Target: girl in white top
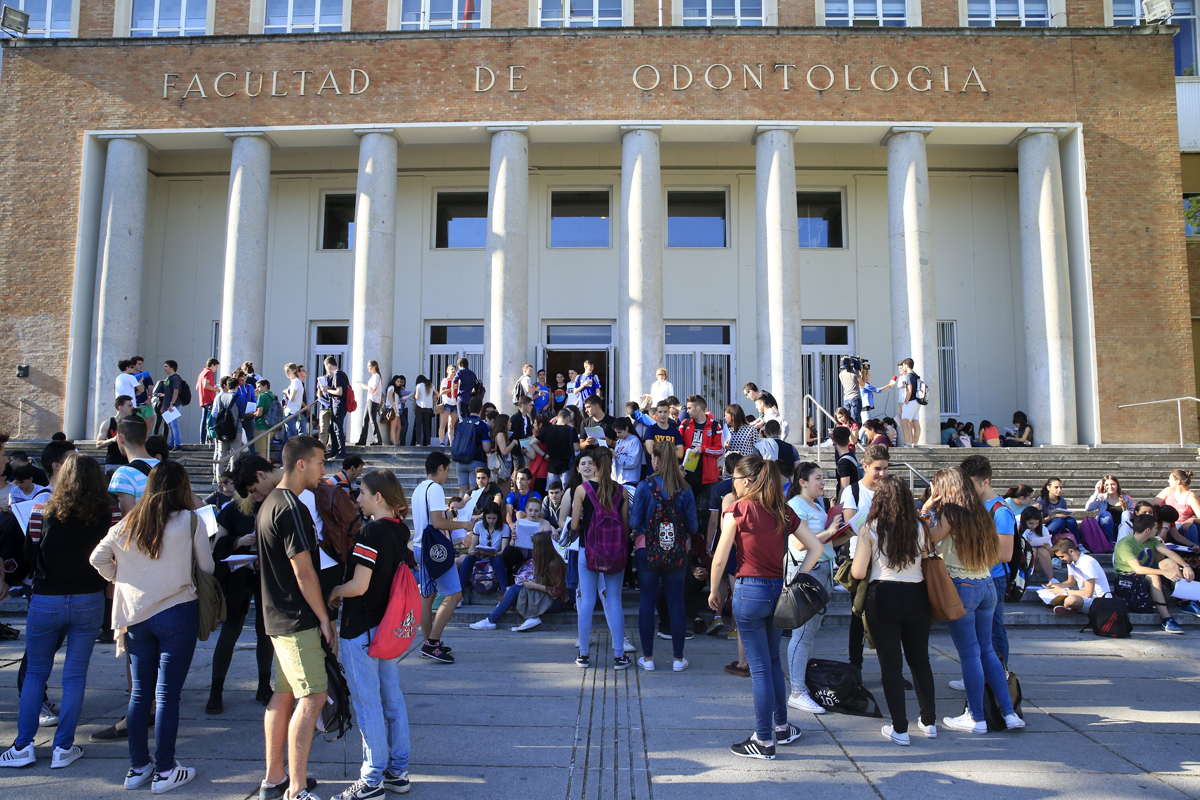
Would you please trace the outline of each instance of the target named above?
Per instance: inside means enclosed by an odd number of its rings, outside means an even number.
[[[1019,530],[1033,548],[1038,565],[1045,575],[1048,582],[1054,582],[1053,557],[1051,535],[1044,525],[1044,518],[1040,509],[1036,506],[1027,506],[1020,515]]]
[[[452,438],[457,414],[457,387],[454,383],[454,378],[457,373],[457,367],[450,363],[446,368],[446,376],[441,385],[438,396],[438,401],[440,405],[438,443],[443,444],[448,444]]]
[[[674,388],[671,382],[667,381],[668,375],[666,368],[659,368],[656,372],[656,380],[652,385],[648,396],[651,402],[651,407],[656,406],[658,402],[665,400],[674,395]]]
[[[429,446],[430,441],[436,394],[431,380],[422,374],[417,376],[413,395],[414,407],[413,436],[412,441],[413,445]]]
[[[385,408],[394,412],[389,424],[389,437],[393,446],[400,446],[404,444],[402,440],[407,402],[412,398],[413,393],[404,390],[404,376],[394,375],[388,385],[385,400]]]

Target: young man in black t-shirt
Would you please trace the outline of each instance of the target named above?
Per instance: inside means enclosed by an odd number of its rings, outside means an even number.
[[[320,586],[318,544],[314,524],[307,507],[297,498],[302,491],[317,489],[324,476],[324,449],[318,440],[308,436],[294,436],[282,450],[284,472],[277,487],[264,499],[256,518],[265,628],[275,651],[275,690],[265,716],[267,770],[259,795],[298,800],[307,798],[307,768],[315,724],[326,699],[327,682],[322,639],[336,655],[337,641]],[[290,786],[284,789],[284,776],[290,776]],[[289,770],[285,769],[285,743]]]
[[[851,437],[851,430],[844,426],[838,426],[831,431],[831,439],[834,445],[837,486],[836,490],[839,496],[844,488],[859,481],[861,476],[860,464],[850,443]]]
[[[545,455],[548,460],[548,483],[557,479],[564,487],[569,483],[570,472],[575,455],[579,448],[579,442],[572,423],[572,413],[565,408],[560,411],[551,425],[544,427],[538,435],[533,445],[540,454]]]

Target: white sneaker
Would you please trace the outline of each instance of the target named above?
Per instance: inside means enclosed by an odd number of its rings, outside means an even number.
[[[154,764],[150,763],[139,769],[131,768],[128,771],[124,783],[124,789],[130,790],[139,788],[151,780],[154,775]]]
[[[479,631],[488,630],[495,630],[497,626],[496,624],[490,621],[486,617],[468,625],[471,629]]]
[[[943,726],[952,730],[980,735],[987,734],[987,724],[983,721],[976,722],[968,711],[957,717],[943,717]]]
[[[14,745],[0,755],[0,767],[22,767],[36,763],[36,757],[32,742],[23,749],[17,749]]]
[[[1005,721],[1008,730],[1016,730],[1024,728],[1026,725],[1025,721],[1015,713],[1003,717]]]
[[[883,737],[900,746],[910,746],[910,738],[908,733],[899,733],[895,732],[892,725],[884,725],[881,730]]]
[[[52,755],[52,760],[51,769],[60,769],[68,766],[80,758],[83,754],[83,750],[79,747],[74,745],[70,748],[65,750],[58,747],[54,747]]]
[[[648,659],[645,657],[638,657],[637,662],[638,666],[645,671],[650,672],[655,670],[655,665],[652,659]]]
[[[153,772],[152,785],[152,794],[160,794],[167,792],[191,782],[196,777],[196,769],[182,767],[177,760],[171,771],[165,777],[157,772]]]
[[[538,617],[524,619],[525,620],[519,625],[510,629],[514,632],[522,632],[530,630],[542,624],[542,620]]]
[[[787,703],[787,707],[813,714],[822,714],[826,713],[826,709],[811,698],[807,691],[798,696],[789,696]]]
[[[677,672],[681,672],[687,669],[689,663],[685,657],[684,659],[674,660],[673,663],[673,671]]]
[[[948,683],[950,688],[959,691],[966,691],[964,680],[953,680]]]
[[[636,651],[634,646],[628,637],[623,637],[623,648],[624,652],[628,653]]]
[[[924,725],[918,718],[917,723],[918,729],[929,739],[936,739],[938,733],[936,724]]]
[[[661,630],[656,633],[657,638],[665,640],[670,641],[672,638],[671,634],[662,632]]]
[[[53,704],[48,701],[44,701],[39,712],[39,727],[53,727],[58,724],[59,718],[57,710]]]

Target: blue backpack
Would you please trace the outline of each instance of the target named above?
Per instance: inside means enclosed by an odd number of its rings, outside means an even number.
[[[479,436],[477,428],[481,421],[468,418],[461,421],[456,425],[451,445],[451,459],[460,464],[470,464],[474,462],[479,443]]]

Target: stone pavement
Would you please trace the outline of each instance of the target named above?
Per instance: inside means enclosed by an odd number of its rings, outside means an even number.
[[[943,730],[935,741],[913,737],[911,747],[900,748],[881,739],[881,720],[833,714],[792,714],[805,735],[771,762],[738,759],[727,748],[752,730],[750,681],[722,672],[736,650],[731,640],[701,636],[687,644],[690,670],[614,673],[606,630],[593,632],[592,657],[608,668],[583,670],[574,665],[574,630],[477,632],[454,626],[444,635],[459,660],[451,667],[408,656],[400,669],[412,726],[412,797],[595,800],[704,800],[708,798],[815,798],[1000,797],[1017,800],[1058,797],[1115,798],[1200,798],[1200,637],[1192,631],[1180,638],[1139,628],[1132,640],[1107,640],[1065,629],[1013,631],[1012,660],[1025,690],[1025,731],[978,737]],[[244,632],[225,693],[226,712],[218,717],[204,714],[214,637],[198,649],[185,690],[178,750],[180,762],[199,769],[198,779],[170,796],[238,800],[255,796],[263,768],[262,707],[254,701],[252,628]],[[126,702],[124,666],[109,645],[95,648],[78,741],[86,756],[63,771],[49,771],[51,731],[43,729],[36,740],[39,762],[30,768],[0,771],[0,797],[10,800],[129,797],[120,784],[128,764],[126,743],[92,744],[86,737],[119,718]],[[356,728],[342,741],[315,744],[310,774],[322,781],[317,793],[326,800],[357,776],[361,742]],[[0,643],[0,742],[11,745],[16,728],[16,674],[24,639]],[[959,675],[956,654],[948,635],[940,631],[930,644],[941,716],[961,713],[964,697],[946,686]],[[844,659],[844,629],[821,631],[814,655]],[[882,702],[877,663],[868,651],[866,683]],[[670,644],[658,640],[659,665],[669,666]],[[51,679],[51,698],[60,696],[58,668]],[[915,700],[909,692],[909,718],[916,717]]]

